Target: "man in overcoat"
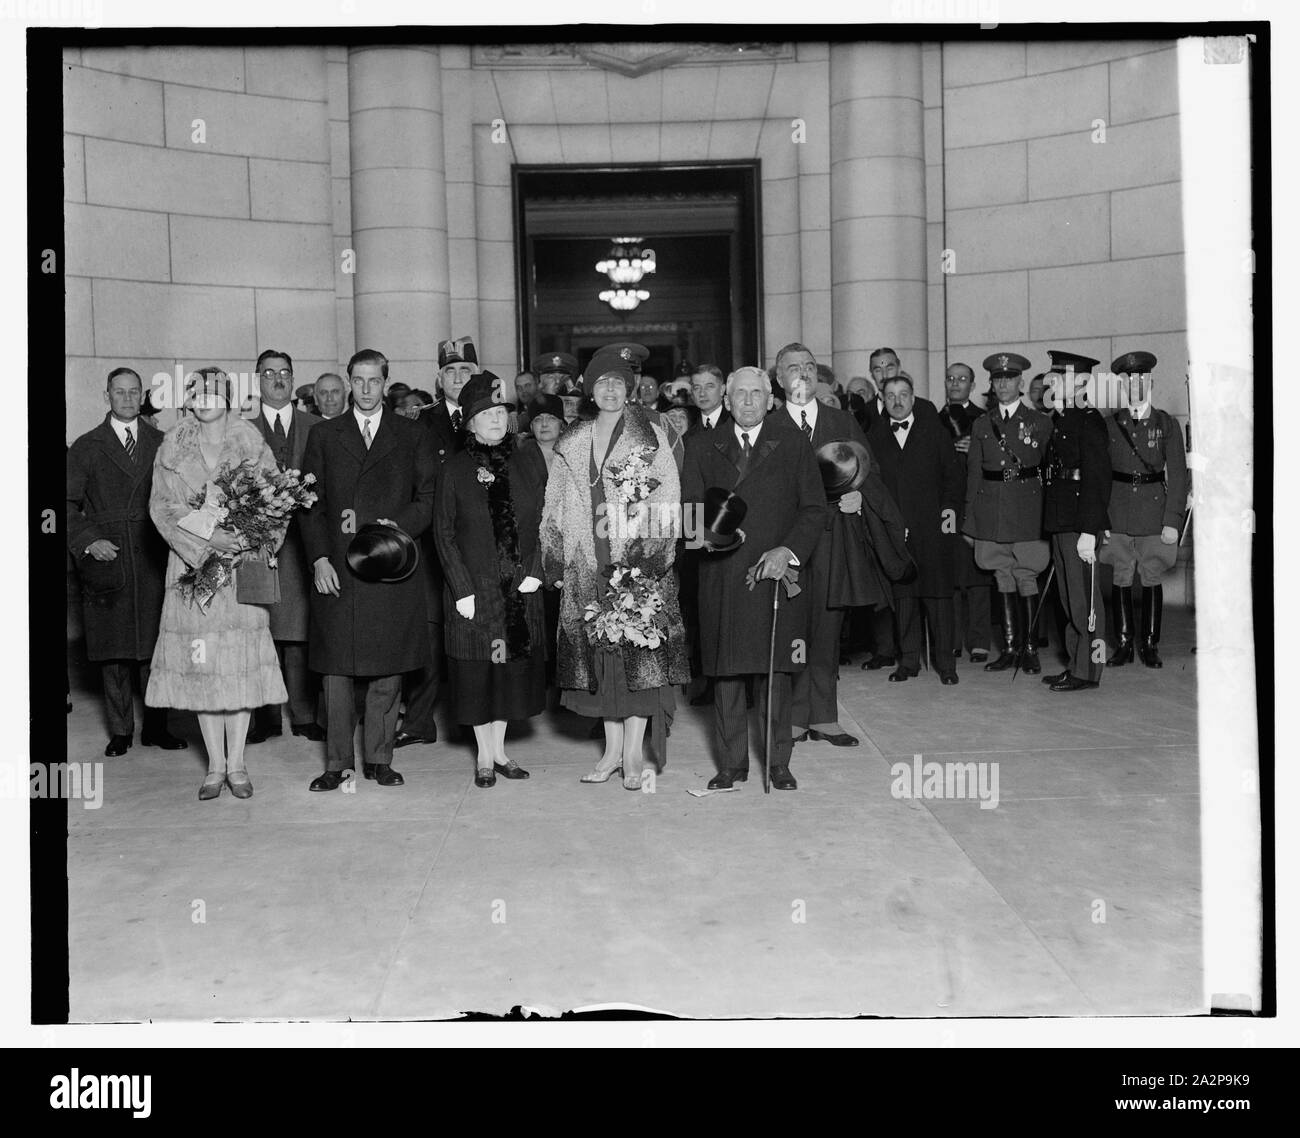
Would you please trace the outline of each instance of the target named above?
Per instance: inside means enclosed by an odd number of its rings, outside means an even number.
[[[1139,635],[1134,616],[1133,583],[1137,573],[1142,589],[1139,656],[1146,667],[1163,667],[1158,650],[1163,602],[1161,578],[1175,563],[1188,486],[1188,472],[1181,428],[1169,413],[1152,406],[1151,373],[1158,359],[1147,351],[1131,351],[1112,361],[1112,372],[1126,381],[1127,404],[1107,420],[1112,477],[1109,507],[1110,536],[1098,555],[1100,562],[1113,566],[1112,615],[1117,627],[1118,648],[1106,665],[1119,666],[1132,661],[1135,641]]]
[[[812,622],[807,666],[792,679],[792,722],[796,740],[826,741],[838,747],[857,746],[860,740],[845,731],[838,721],[838,667],[841,631],[846,609],[835,602],[845,579],[863,579],[868,554],[862,540],[844,540],[852,517],[861,528],[862,492],[853,490],[828,505],[823,530],[799,583],[807,590]],[[821,403],[813,397],[818,374],[816,361],[810,350],[800,343],[789,343],[777,353],[776,372],[787,398],[783,409],[779,410],[809,442],[814,452],[832,442],[853,441],[867,447],[867,439],[851,413]]]
[[[100,664],[110,739],[104,755],[115,758],[130,749],[135,731],[131,676],[138,666],[140,692],[146,691],[164,595],[167,548],[148,515],[154,459],[164,435],[141,419],[142,379],[133,369],[122,367],[108,373],[105,400],[110,409],[102,424],[74,441],[67,454],[66,519],[67,544],[76,565],[82,587],[87,659]],[[145,707],[141,744],[182,750],[187,744],[167,731],[166,709]]]
[[[319,742],[326,734],[316,722],[317,700],[314,681],[306,665],[309,615],[309,584],[298,516],[291,520],[277,559],[281,600],[268,608],[270,630],[277,649],[286,686],[292,734]],[[259,355],[256,366],[261,403],[252,421],[268,444],[280,469],[302,469],[308,433],[321,418],[294,408],[290,402],[294,382],[292,358],[286,353],[270,348]],[[282,734],[281,709],[277,705],[257,708],[246,741],[256,743]]]
[[[789,767],[792,746],[790,678],[804,669],[811,626],[807,590],[789,598],[781,581],[792,567],[802,573],[825,527],[826,499],[813,450],[799,430],[780,415],[766,417],[774,402],[765,371],[748,366],[730,374],[725,402],[734,421],[720,431],[697,433],[686,440],[681,499],[686,508],[700,509],[707,490],[716,487],[735,492],[749,507],[741,526],[746,536],[742,544],[703,558],[699,570],[701,660],[704,674],[714,678],[715,725],[719,749],[718,771],[708,786],[723,790],[748,777],[748,723],[745,688],[752,681],[760,723],[766,716],[774,586],[780,590],[772,699],[772,786],[777,789],[798,789]]]
[[[921,610],[933,636],[933,659],[943,685],[958,683],[952,650],[954,632],[952,603],[958,523],[964,496],[965,469],[953,448],[950,434],[936,417],[914,415],[912,381],[901,375],[885,382],[886,417],[874,422],[867,437],[885,485],[900,508],[907,530],[906,544],[918,569],[914,581],[895,583],[893,590],[902,658],[889,680],[897,682],[919,675],[923,640]]]
[[[1052,407],[1052,432],[1047,450],[1044,529],[1049,536],[1060,594],[1067,619],[1065,649],[1070,662],[1065,672],[1042,677],[1053,692],[1073,692],[1098,687],[1105,663],[1104,606],[1095,584],[1095,562],[1103,533],[1107,530],[1112,477],[1107,426],[1101,414],[1087,400],[1087,381],[1098,360],[1065,351],[1051,350],[1051,389],[1044,399]],[[1090,615],[1095,619],[1094,628],[1088,629]]]
[[[344,769],[352,769],[357,684],[365,684],[363,774],[388,787],[404,781],[391,765],[402,673],[423,667],[428,661],[424,582],[418,571],[398,582],[368,583],[352,573],[347,564],[347,548],[360,526],[375,522],[392,523],[419,542],[431,525],[438,464],[421,423],[384,411],[382,403],[389,362],[380,352],[365,349],[352,357],[347,370],[354,406],[348,414],[316,425],[309,434],[303,470],[316,476],[317,501],[303,517],[303,541],[314,578],[308,665],[323,675],[327,710],[327,766],[310,788],[323,791],[338,788]]]

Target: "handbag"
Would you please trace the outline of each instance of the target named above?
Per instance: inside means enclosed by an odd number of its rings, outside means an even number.
[[[269,564],[264,554],[260,552],[241,561],[234,571],[236,599],[239,604],[269,606],[280,602],[281,594],[278,567]]]

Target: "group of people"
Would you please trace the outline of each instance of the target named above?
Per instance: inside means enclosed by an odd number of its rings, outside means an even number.
[[[67,536],[82,584],[87,657],[102,669],[111,756],[124,754],[134,738],[132,671],[144,692],[143,746],[186,747],[167,727],[167,708],[196,711],[210,766],[199,797],[252,795],[244,748],[281,733],[286,702],[291,732],[325,744],[325,768],[309,789],[334,791],[352,773],[358,720],[364,778],[400,787],[395,750],[437,741],[434,710],[444,691],[452,719],[474,731],[477,786],[530,776],[506,750],[507,724],[541,714],[554,687],[564,707],[603,723],[604,754],[582,782],[620,778],[632,790],[665,761],[678,688],[699,684],[692,703],[713,703],[716,771],[709,788],[728,789],[749,775],[749,707],[771,724],[770,785],[793,791],[792,745],[809,740],[857,746],[838,719],[837,675],[847,648],[868,646],[867,668],[892,667],[890,682],[918,677],[926,650],[942,685],[956,684],[962,646],[989,670],[1037,672],[1044,578],[1055,577],[1069,666],[1043,679],[1055,693],[1096,688],[1104,665],[1160,665],[1161,577],[1174,564],[1188,481],[1181,429],[1151,402],[1153,355],[1130,351],[1111,364],[1128,392],[1127,406],[1104,418],[1082,395],[1096,360],[1060,351],[1037,382],[1054,410],[1029,407],[1022,389],[1030,361],[1009,351],[984,360],[996,405],[987,411],[971,398],[975,370],[961,362],[947,368],[943,408],[918,396],[895,351],[877,349],[866,377],[842,390],[804,344],[784,345],[771,369],[701,367],[661,384],[641,372],[647,349],[627,342],[599,348],[584,368],[567,352],[544,353],[512,385],[480,366],[471,339],[441,342],[436,396],[392,382],[383,353],[359,350],[344,372],[295,389],[291,355],[271,348],[257,358],[258,398],[241,408],[225,372],[210,366],[190,375],[178,423],[164,435],[140,416],[145,390],[136,371],[120,366],[107,376],[105,420],[68,449]],[[250,604],[228,583],[205,609],[184,600],[176,582],[213,550],[249,557],[239,532],[194,523],[198,503],[221,469],[245,462],[267,471],[301,471],[317,498],[277,532],[277,600]],[[1107,657],[1097,560],[1112,566],[1115,650]],[[997,655],[989,661],[990,593],[996,601]],[[1140,623],[1133,600],[1135,574],[1142,585]]]

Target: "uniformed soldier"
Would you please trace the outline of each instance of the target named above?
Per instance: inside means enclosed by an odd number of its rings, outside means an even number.
[[[558,395],[565,393],[571,382],[577,378],[580,372],[578,360],[572,355],[566,352],[551,352],[538,355],[532,362],[532,370],[543,394]]]
[[[1094,639],[1100,639],[1104,648],[1104,608],[1095,587],[1095,565],[1100,536],[1108,528],[1107,509],[1110,497],[1111,473],[1107,427],[1098,410],[1087,405],[1087,377],[1099,361],[1070,352],[1051,350],[1050,387],[1045,399],[1052,408],[1052,432],[1047,454],[1044,528],[1050,538],[1060,596],[1067,618],[1065,643],[1069,664],[1064,672],[1042,678],[1054,691],[1069,692],[1099,687],[1104,656],[1094,653]]]
[[[1043,491],[1041,467],[1052,428],[1048,417],[1025,406],[1020,398],[1022,375],[1031,362],[1016,353],[1002,352],[983,360],[998,405],[975,419],[971,427],[963,533],[974,550],[976,566],[993,572],[997,589],[996,619],[1002,630],[1003,642],[999,657],[985,665],[985,670],[1001,671],[1018,664],[1031,675],[1041,670],[1035,641],[1028,634],[1038,589],[1037,574],[1048,564],[1049,548],[1043,537]]]
[[[1127,404],[1108,420],[1109,452],[1113,474],[1109,504],[1110,536],[1098,559],[1113,567],[1112,605],[1119,643],[1107,666],[1120,666],[1133,660],[1135,634],[1133,584],[1135,567],[1143,585],[1139,655],[1146,667],[1163,667],[1158,651],[1163,600],[1160,577],[1174,566],[1187,491],[1188,474],[1181,429],[1170,414],[1151,405],[1151,373],[1158,359],[1147,351],[1129,351],[1113,361],[1110,369],[1127,385]]]

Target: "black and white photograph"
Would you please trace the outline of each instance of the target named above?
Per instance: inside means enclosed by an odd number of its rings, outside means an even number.
[[[600,23],[432,25],[430,14],[325,13],[338,26],[192,27],[71,26],[28,29],[28,204],[60,232],[28,232],[31,650],[30,745],[15,795],[33,828],[33,1025],[309,1024],[350,1032],[405,1020],[453,1031],[463,1017],[545,1020],[597,1012],[634,1030],[620,1042],[648,1046],[673,1022],[858,1021],[926,1046],[969,1045],[974,1030],[1052,1019],[1062,1031],[1154,1023],[1168,1044],[1197,1023],[1228,1047],[1275,1016],[1272,416],[1288,399],[1271,381],[1270,81],[1292,58],[1274,51],[1268,14],[1226,4],[1185,24],[1102,22],[1081,5],[866,5],[853,23],[690,25],[676,5],[604,11]],[[48,436],[62,406],[67,498],[57,502]],[[35,865],[39,840],[67,863]],[[46,991],[35,958],[56,963]]]

